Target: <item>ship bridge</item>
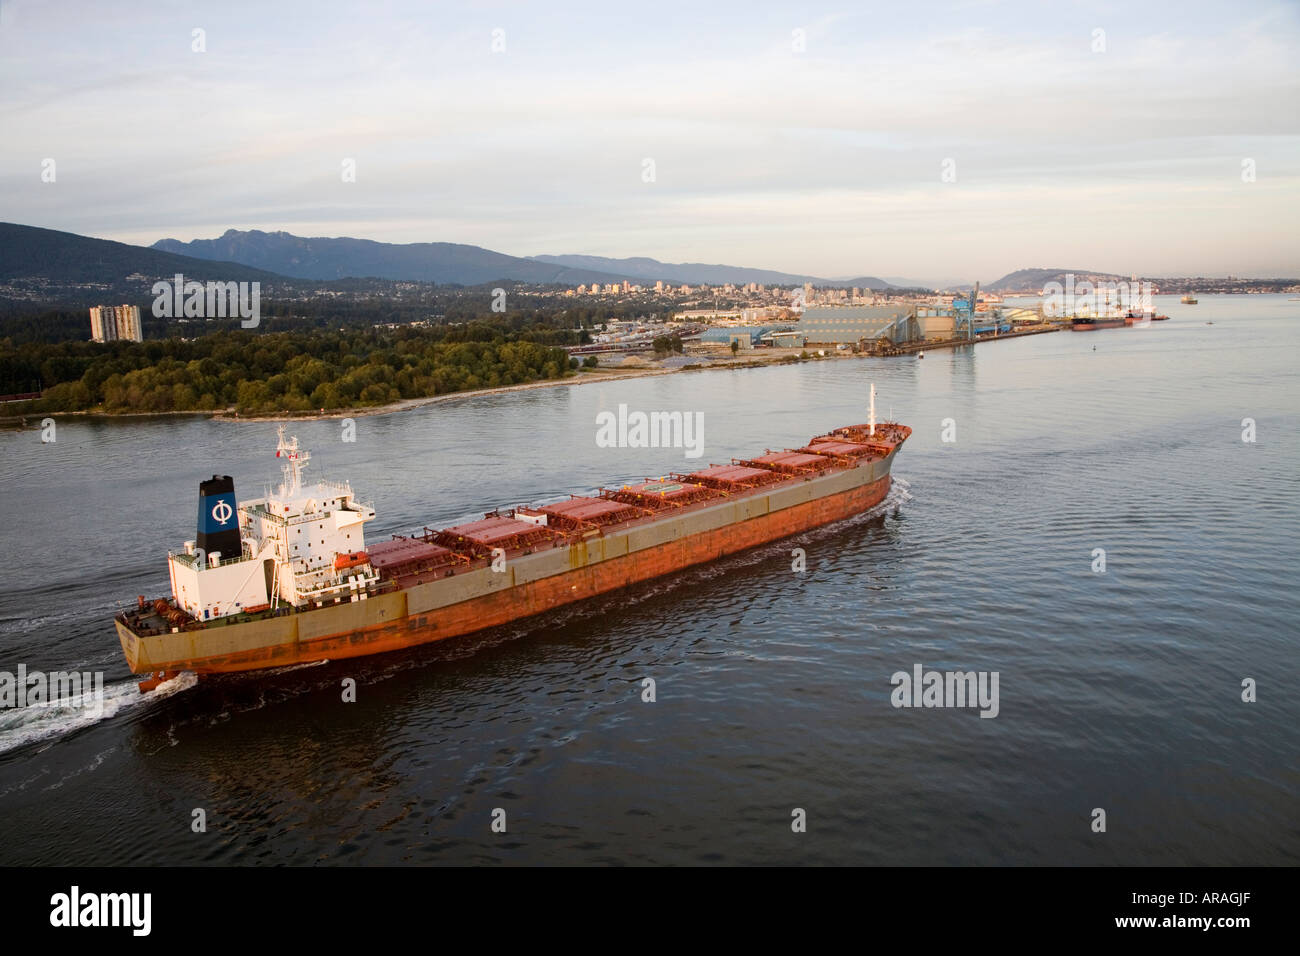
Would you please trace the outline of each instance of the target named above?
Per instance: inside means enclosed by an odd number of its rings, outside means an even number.
[[[196,620],[207,620],[288,605],[296,607],[317,606],[342,599],[362,600],[380,580],[365,552],[364,525],[376,516],[372,504],[356,502],[351,484],[320,479],[306,483],[302,477],[311,455],[280,428],[276,455],[282,462],[283,479],[276,491],[238,506],[238,545],[225,544],[234,554],[210,553],[188,541],[183,554],[169,554],[169,568],[177,607]],[[213,510],[224,517],[234,503],[233,483],[221,486],[222,497]],[[201,497],[201,520],[207,507]]]

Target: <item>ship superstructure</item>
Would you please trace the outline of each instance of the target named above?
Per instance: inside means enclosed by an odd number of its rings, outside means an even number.
[[[349,483],[319,480],[305,484],[302,476],[311,456],[281,426],[276,454],[282,461],[283,480],[276,491],[238,505],[230,476],[216,476],[200,485],[199,534],[196,540],[185,542],[183,552],[169,552],[168,561],[174,606],[195,622],[206,622],[242,614],[254,614],[283,607],[320,607],[341,597],[362,601],[380,581],[365,552],[364,524],[376,517],[372,506],[357,503]]]

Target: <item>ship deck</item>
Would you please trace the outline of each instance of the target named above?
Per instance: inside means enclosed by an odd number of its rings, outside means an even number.
[[[491,566],[494,561],[560,548],[686,515],[728,501],[771,493],[830,473],[868,466],[892,454],[912,433],[909,427],[889,422],[876,424],[874,435],[867,424],[844,427],[816,437],[802,448],[770,451],[751,459],[733,459],[730,464],[714,464],[691,473],[675,473],[616,488],[602,488],[592,495],[572,495],[564,501],[490,511],[482,519],[443,529],[423,528],[412,535],[396,535],[367,549],[382,581],[370,594],[387,593]],[[192,619],[176,621],[174,606],[164,611],[150,602],[117,615],[117,621],[138,637],[215,628],[290,614],[306,613],[349,600],[343,597],[298,608],[286,605],[199,622]]]

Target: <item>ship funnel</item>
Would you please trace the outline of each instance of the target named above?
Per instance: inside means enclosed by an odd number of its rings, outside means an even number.
[[[200,483],[197,544],[204,554],[241,555],[241,544],[237,507],[233,480],[230,476],[215,476]]]

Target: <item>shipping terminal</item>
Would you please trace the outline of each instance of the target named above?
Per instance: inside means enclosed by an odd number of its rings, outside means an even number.
[[[382,653],[479,631],[687,568],[860,514],[883,501],[890,489],[893,457],[912,432],[907,425],[875,421],[875,389],[872,385],[869,421],[816,436],[805,447],[778,451],[546,504],[491,511],[480,520],[366,545],[363,529],[377,514],[372,506],[358,501],[348,483],[303,480],[311,456],[280,427],[276,455],[282,463],[282,482],[273,494],[239,504],[231,476],[216,476],[200,483],[197,537],[167,556],[171,598],[145,599],[114,618],[122,649],[132,673],[150,675],[139,684],[145,692],[185,671],[203,674],[252,670]]]

